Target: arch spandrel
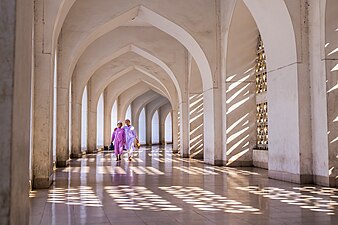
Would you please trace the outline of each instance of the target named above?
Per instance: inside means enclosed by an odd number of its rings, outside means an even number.
[[[99,19],[96,20],[102,23],[97,27],[93,26],[93,29],[86,29],[84,25],[77,28],[73,28],[76,26],[70,15],[70,21],[65,23],[65,35],[63,35],[64,41],[63,48],[67,51],[71,51],[65,53],[66,57],[63,61],[64,65],[62,68],[67,68],[63,72],[71,75],[79,58],[89,45],[98,38],[108,32],[122,25],[126,22],[138,16],[142,20],[154,26],[172,36],[184,45],[192,55],[197,63],[202,75],[204,90],[207,90],[213,87],[213,81],[212,74],[208,60],[204,52],[191,34],[175,23],[150,10],[143,6],[139,6],[123,13],[116,17],[114,17],[112,12],[108,12],[110,21],[103,22]],[[92,22],[87,22],[88,18],[82,20],[77,17],[76,19],[87,24],[85,25],[90,27]],[[74,44],[70,44],[73,39]],[[69,67],[67,62],[71,62]],[[101,14],[99,12],[93,15]],[[210,22],[210,18],[206,21]],[[68,39],[70,43],[66,43]],[[81,3],[86,4],[86,1]]]
[[[76,68],[75,76],[80,75],[83,80],[80,85],[83,86],[95,72],[96,70],[113,60],[129,52],[132,52],[149,60],[161,67],[168,75],[174,84],[180,97],[181,90],[184,86],[182,87],[185,68],[184,48],[179,44],[162,32],[159,32],[154,29],[150,29],[149,32],[144,32],[140,28],[137,32],[130,28],[119,28],[118,30],[109,33],[91,44],[81,57]],[[150,41],[148,34],[159,40],[155,42]],[[173,47],[168,49],[168,44]],[[67,81],[68,77],[63,80]]]
[[[144,74],[140,72],[135,70],[132,70],[122,75],[118,78],[114,80],[109,83],[105,84],[103,90],[107,88],[111,88],[111,86],[114,86],[114,89],[115,93],[121,93],[121,90],[125,90],[123,89],[131,86],[130,84],[134,83],[136,80],[136,82],[140,82],[145,85],[147,86],[153,87],[156,91],[162,95],[167,96],[165,92],[163,90],[163,86],[156,80],[150,77],[145,76]],[[97,104],[99,98],[103,91],[102,92],[98,92],[92,93],[91,98],[92,96],[92,106],[95,108]]]

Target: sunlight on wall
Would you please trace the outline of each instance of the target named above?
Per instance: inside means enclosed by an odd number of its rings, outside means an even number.
[[[249,61],[247,67],[242,67],[242,71],[237,71],[239,72],[227,79],[227,99],[226,106],[227,104],[226,121],[227,126],[226,133],[227,138],[226,141],[227,149],[226,153],[227,157],[227,165],[241,165],[240,161],[247,162],[252,161],[252,151],[249,150],[254,148],[255,143],[254,139],[256,138],[256,116],[255,81],[255,75],[253,67],[254,59]]]
[[[102,93],[101,95],[98,102],[97,109],[97,147],[99,148],[103,147],[104,143],[103,139],[104,127],[104,97]]]
[[[87,115],[88,111],[87,106],[87,86],[86,86],[83,93],[82,100],[82,110],[81,133],[81,149],[86,149],[87,147]]]
[[[168,143],[172,143],[172,120],[171,113],[169,113],[166,118],[165,121],[165,142]]]
[[[204,137],[203,132],[204,132],[204,128],[203,124],[204,120],[203,115],[204,115],[203,100],[203,94],[192,94],[194,95],[190,95],[190,101],[189,99],[190,105],[190,138],[190,151],[191,157],[201,159],[203,158]]]
[[[146,124],[145,109],[143,108],[140,114],[139,119],[139,134],[138,132],[140,144],[146,144]]]
[[[178,125],[178,130],[177,134],[173,134],[176,135],[177,135],[177,140],[178,152],[180,152],[180,132],[181,120],[180,111],[178,111],[177,116],[178,120],[177,120],[178,122],[177,127]]]
[[[157,109],[153,116],[152,121],[152,144],[158,144],[159,142],[159,115]]]

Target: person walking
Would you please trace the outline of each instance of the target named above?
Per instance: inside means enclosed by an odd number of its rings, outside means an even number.
[[[126,143],[126,148],[128,151],[128,160],[130,161],[132,160],[133,152],[135,149],[135,139],[137,143],[139,143],[137,135],[135,129],[131,124],[131,121],[128,119],[126,119],[125,122],[124,131],[125,129]]]
[[[125,131],[122,127],[123,125],[122,121],[118,121],[117,126],[114,130],[113,134],[112,135],[112,142],[114,145],[114,149],[116,157],[116,161],[121,161],[121,156],[123,153],[123,146],[124,146],[126,142],[126,138]]]

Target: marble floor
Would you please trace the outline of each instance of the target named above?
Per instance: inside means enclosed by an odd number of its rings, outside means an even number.
[[[60,225],[73,224],[122,225],[126,224],[135,225],[147,224],[152,225],[171,225],[177,224],[196,225],[231,224],[237,225],[246,224],[250,225],[273,224],[277,225],[288,224],[292,225],[303,224],[309,225],[314,224],[322,225],[331,224],[338,224],[338,189],[308,185],[304,186],[268,179],[266,170],[255,168],[233,168],[212,166],[204,164],[197,160],[181,158],[171,152],[170,146],[164,147],[141,148],[130,163],[124,157],[121,162],[116,162],[115,156],[109,153],[100,153],[73,160],[69,168],[60,168],[56,170],[55,181],[49,190],[35,190],[30,194],[31,212],[31,225]]]

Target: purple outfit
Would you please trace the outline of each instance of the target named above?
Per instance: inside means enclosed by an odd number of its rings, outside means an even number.
[[[129,156],[132,156],[133,152],[135,149],[134,142],[135,144],[135,139],[137,139],[137,135],[133,126],[126,126],[128,125],[124,126],[125,133],[126,139],[126,147],[128,151],[129,149]]]
[[[126,131],[122,128],[116,128],[113,133],[112,136],[112,142],[114,142],[114,147],[115,155],[118,156],[118,155],[123,153],[123,146],[125,142],[126,137],[125,132]]]

